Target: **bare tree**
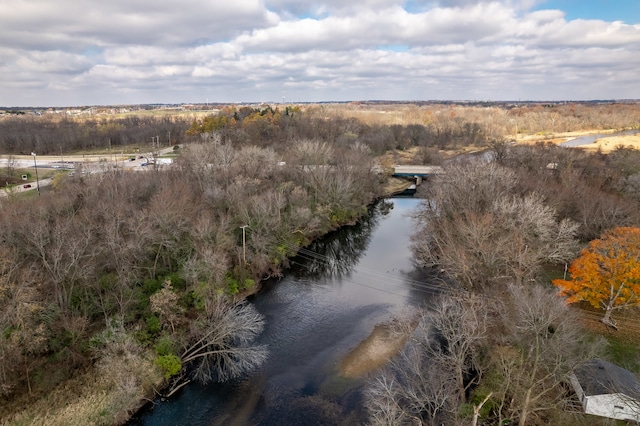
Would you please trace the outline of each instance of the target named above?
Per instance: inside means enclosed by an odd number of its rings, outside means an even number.
[[[207,304],[205,317],[192,322],[190,344],[181,355],[182,365],[192,364],[194,368],[193,373],[194,378],[203,383],[207,383],[213,380],[224,381],[238,376],[258,366],[267,359],[267,350],[265,346],[254,344],[254,340],[261,332],[264,326],[263,316],[253,306],[246,302],[230,303],[224,297],[220,296]]]
[[[6,167],[6,172],[7,176],[12,177],[15,171],[17,163],[17,159],[12,155],[7,156]]]
[[[545,415],[558,407],[567,398],[563,386],[572,370],[597,354],[602,348],[601,342],[588,339],[581,329],[574,314],[552,290],[536,285],[521,286],[511,285],[501,301],[476,295],[444,297],[422,315],[402,352],[366,389],[366,404],[373,424],[452,424],[463,403],[469,403],[474,393],[480,403],[473,406],[473,421],[477,421],[481,406],[491,400],[490,423],[517,422],[521,425],[545,421]]]
[[[93,242],[93,234],[90,228],[77,227],[73,212],[55,217],[49,216],[48,207],[38,206],[32,220],[22,221],[16,230],[22,239],[24,246],[22,247],[33,259],[37,259],[53,288],[53,296],[60,310],[64,313],[70,312],[72,298],[80,282],[89,276],[94,265],[92,261],[95,257],[96,248]]]
[[[321,165],[325,165],[333,162],[335,153],[333,148],[328,143],[317,140],[311,140],[306,139],[292,142],[293,148],[291,152],[291,161],[298,166]]]
[[[563,397],[562,384],[567,382],[568,375],[583,362],[594,357],[603,348],[599,342],[588,341],[577,320],[575,314],[553,290],[537,285],[524,287],[511,285],[503,314],[503,338],[498,340],[492,355],[494,365],[502,379],[493,392],[499,408],[497,414],[501,425],[504,420],[515,421],[522,426],[531,422],[533,417],[540,418],[547,411],[554,409]]]
[[[460,401],[457,397],[455,379],[444,370],[440,364],[428,362],[425,358],[424,353],[418,346],[410,345],[402,353],[380,376],[376,377],[366,391],[366,404],[369,415],[370,424],[384,426],[425,424],[434,425],[451,421]]]
[[[490,322],[489,317],[491,309],[486,299],[470,293],[459,297],[441,297],[433,308],[426,312],[426,317],[421,320],[416,331],[419,336],[424,336],[424,345],[430,360],[437,362],[441,366],[445,366],[451,373],[455,381],[459,401],[465,401],[469,388],[477,384],[485,367],[482,363],[480,353],[482,347],[487,344]]]
[[[21,268],[16,251],[3,246],[0,250],[0,396],[8,395],[15,389],[18,382],[24,378],[31,392],[30,372],[33,366],[40,362],[37,356],[47,350],[46,329],[41,317],[45,309],[37,288],[38,275],[28,268]]]
[[[178,304],[178,296],[172,289],[170,280],[166,280],[162,289],[150,296],[150,305],[152,312],[157,313],[163,321],[169,323],[172,332],[175,333],[175,327],[179,320],[182,313],[182,309]]]
[[[399,328],[396,332],[412,334],[400,355],[368,386],[366,404],[373,424],[384,425],[407,424],[436,424],[452,422],[460,404],[466,402],[469,388],[477,384],[486,366],[481,361],[481,353],[489,342],[490,306],[481,297],[470,294],[461,297],[443,296],[429,309],[422,313],[414,330]]]
[[[493,155],[493,161],[501,165],[504,165],[505,161],[508,156],[509,148],[509,144],[506,140],[502,139],[494,139],[489,142],[489,148]]]
[[[545,205],[541,196],[532,194],[523,197],[516,195],[513,180],[516,176],[508,169],[492,164],[471,164],[450,169],[445,177],[435,182],[431,197],[416,214],[420,231],[414,236],[414,251],[419,261],[426,266],[438,265],[469,288],[483,286],[497,279],[514,279],[519,282],[534,277],[544,262],[562,262],[571,258],[577,248],[575,237],[577,225],[568,220],[557,221],[555,210]]]
[[[273,171],[277,166],[278,162],[277,159],[278,155],[273,149],[267,148],[262,148],[254,146],[246,146],[239,150],[237,162],[239,167],[244,175],[253,177],[259,179],[263,179],[268,178]]]

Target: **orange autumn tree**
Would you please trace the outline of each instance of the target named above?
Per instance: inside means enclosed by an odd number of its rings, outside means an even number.
[[[554,285],[560,288],[560,294],[567,297],[568,304],[587,300],[593,307],[604,309],[605,313],[601,321],[605,324],[617,328],[616,323],[611,318],[612,311],[640,305],[640,228],[632,227],[619,227],[603,233],[600,239],[593,240],[572,263],[569,269],[571,280],[559,279],[553,281]]]

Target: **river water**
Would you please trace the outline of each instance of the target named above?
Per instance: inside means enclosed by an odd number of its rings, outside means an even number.
[[[593,143],[597,140],[605,137],[622,136],[637,134],[640,130],[636,129],[631,130],[613,133],[608,133],[594,134],[577,137],[566,141],[560,144],[561,146],[568,147],[574,147],[578,146],[587,145]]]
[[[129,425],[281,425],[362,424],[364,420],[361,391],[365,379],[349,379],[341,376],[338,368],[342,359],[371,333],[376,324],[388,322],[413,306],[420,305],[433,297],[427,277],[413,264],[409,240],[414,224],[409,215],[419,204],[420,200],[412,198],[395,198],[379,202],[361,223],[333,233],[301,252],[283,279],[269,283],[250,301],[266,317],[266,327],[258,342],[268,345],[270,353],[268,361],[259,369],[238,380],[206,386],[189,384],[170,399],[145,408],[131,421]]]

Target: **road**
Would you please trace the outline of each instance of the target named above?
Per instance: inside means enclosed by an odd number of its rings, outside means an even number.
[[[81,164],[84,173],[98,173],[119,168],[130,170],[147,170],[142,164],[147,164],[154,154],[150,152],[146,153],[126,154],[113,152],[112,154],[73,155],[55,156],[35,156],[35,165],[33,155],[6,155],[0,156],[0,168],[6,168],[10,166],[16,169],[35,169],[36,164],[38,169],[49,169],[74,170]],[[18,193],[28,191],[37,190],[38,182],[34,181],[25,181],[9,189],[0,189],[0,197],[7,196],[11,193]],[[159,150],[158,157],[173,152],[173,146]],[[38,180],[40,187],[51,185],[52,178]]]

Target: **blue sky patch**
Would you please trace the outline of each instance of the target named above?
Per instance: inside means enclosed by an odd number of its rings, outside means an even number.
[[[104,48],[96,46],[93,46],[86,48],[82,53],[83,56],[86,56],[93,57],[102,55],[104,51]]]
[[[605,21],[622,21],[628,24],[640,24],[640,0],[547,0],[536,7],[536,10],[555,9],[564,11],[566,20],[585,19],[597,19]]]
[[[392,45],[385,45],[377,46],[377,49],[380,50],[390,51],[397,52],[405,52],[409,50],[410,50],[410,46],[406,45],[398,45],[394,44]]]

